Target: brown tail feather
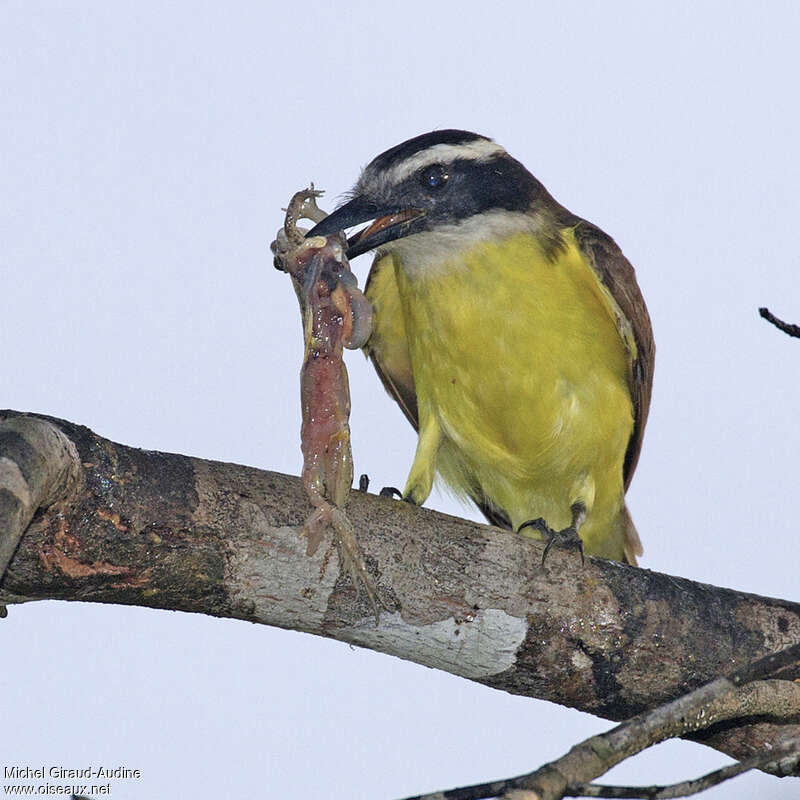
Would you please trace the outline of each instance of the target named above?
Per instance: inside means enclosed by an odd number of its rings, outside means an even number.
[[[627,507],[624,507],[623,511],[625,527],[625,545],[624,547],[625,559],[628,564],[635,566],[637,565],[637,556],[643,555],[643,547],[637,531]]]

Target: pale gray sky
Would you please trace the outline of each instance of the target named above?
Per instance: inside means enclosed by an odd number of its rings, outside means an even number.
[[[328,191],[328,206],[354,183],[359,167],[388,146],[435,127],[465,127],[492,136],[529,167],[562,203],[608,230],[634,264],[652,315],[658,350],[652,413],[629,503],[646,549],[641,566],[761,594],[798,600],[797,454],[800,345],[757,318],[757,305],[800,322],[797,237],[800,160],[797,153],[800,8],[796,3],[600,3],[476,2],[334,3],[48,2],[5,0],[0,4],[0,322],[2,406],[65,417],[127,444],[300,473],[298,373],[302,350],[296,304],[288,279],[273,270],[268,249],[289,196],[310,180]],[[192,615],[127,608],[44,602],[13,608],[1,624],[2,765],[122,766],[142,771],[141,780],[115,782],[113,798],[274,797],[387,798],[525,772],[610,724],[554,705],[517,698],[395,659],[296,633]],[[356,472],[369,472],[375,486],[404,483],[415,438],[362,357],[349,353]],[[615,770],[614,780],[649,783],[682,779],[725,763],[720,753],[674,742]],[[798,783],[753,774],[706,795],[710,800],[797,797]],[[438,494],[428,504],[458,514],[461,506]],[[353,262],[363,282],[369,260]]]

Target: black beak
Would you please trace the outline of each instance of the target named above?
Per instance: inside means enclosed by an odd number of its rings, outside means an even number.
[[[394,206],[381,206],[363,197],[356,197],[339,208],[315,226],[306,234],[306,238],[319,235],[327,236],[367,221],[373,221],[370,225],[348,238],[347,257],[353,258],[385,243],[407,235],[411,232],[411,224],[425,214],[424,210],[416,208],[405,209]]]

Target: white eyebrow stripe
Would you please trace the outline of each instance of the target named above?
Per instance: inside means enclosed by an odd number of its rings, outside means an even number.
[[[504,148],[495,142],[483,139],[457,145],[447,144],[440,144],[432,146],[411,156],[391,169],[388,176],[390,181],[394,184],[398,183],[419,169],[434,163],[445,163],[458,159],[476,161],[485,160],[497,155],[506,153]]]

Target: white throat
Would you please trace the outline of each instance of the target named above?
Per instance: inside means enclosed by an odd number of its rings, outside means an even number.
[[[520,232],[536,233],[542,225],[537,217],[529,213],[494,210],[475,215],[457,223],[439,226],[434,230],[411,235],[388,243],[378,249],[379,256],[395,252],[410,280],[435,274],[446,268],[451,269],[453,257],[485,240],[501,240]]]

